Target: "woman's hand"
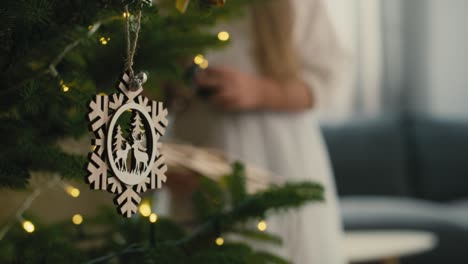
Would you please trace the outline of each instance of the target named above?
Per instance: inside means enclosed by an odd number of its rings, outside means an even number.
[[[212,95],[209,99],[212,103],[224,110],[231,111],[253,110],[261,107],[261,101],[264,93],[263,89],[264,85],[262,80],[248,74],[232,69],[224,67],[212,67],[200,72],[196,77],[196,84],[202,89],[207,89],[212,90]]]
[[[202,89],[212,90],[209,99],[213,104],[226,111],[272,110],[277,111],[299,111],[308,109],[312,107],[313,103],[311,92],[305,84],[301,81],[292,81],[281,83],[272,79],[264,78],[244,73],[238,70],[232,69],[225,67],[211,67],[197,74],[195,82]]]

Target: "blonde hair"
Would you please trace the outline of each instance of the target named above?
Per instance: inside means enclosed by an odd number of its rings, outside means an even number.
[[[258,68],[262,74],[280,81],[285,81],[296,80],[300,69],[298,57],[293,42],[293,20],[294,16],[290,0],[261,0],[252,5],[253,23],[254,55]]]

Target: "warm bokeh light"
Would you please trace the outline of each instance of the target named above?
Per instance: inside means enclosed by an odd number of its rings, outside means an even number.
[[[30,221],[26,221],[28,220],[24,221],[23,220],[22,225],[23,229],[28,233],[33,233],[35,231],[35,227],[33,223]]]
[[[266,231],[267,227],[267,225],[266,221],[262,220],[258,222],[257,226],[258,230],[264,232],[262,231]]]
[[[80,193],[80,190],[76,188],[73,188],[70,193],[71,196],[75,198],[79,197]]]
[[[130,16],[130,13],[129,12],[125,12],[121,15],[125,18],[126,18]]]
[[[63,84],[62,83],[62,88],[63,92],[68,92],[69,91],[69,87],[67,85]]]
[[[73,215],[72,220],[73,224],[77,225],[81,225],[83,221],[83,219],[82,215],[78,214],[74,214],[76,215]]]
[[[147,217],[151,215],[151,208],[149,204],[147,203],[142,203],[139,207],[139,211],[142,216]]]
[[[224,244],[224,239],[221,237],[217,237],[215,241],[216,245],[221,246]]]
[[[75,198],[79,197],[80,193],[80,190],[77,188],[70,185],[66,185],[65,190],[68,194],[74,198]]]
[[[194,63],[198,65],[201,65],[205,60],[204,56],[200,54],[199,54],[195,56],[194,59]]]
[[[60,80],[60,84],[63,91],[64,92],[68,92],[70,88],[65,84],[63,80]]]
[[[208,68],[209,63],[208,62],[208,61],[203,55],[199,54],[195,56],[193,61],[195,61],[193,62],[201,68],[204,69]]]
[[[151,213],[149,217],[149,221],[152,223],[156,223],[158,219],[158,215],[155,213]]]
[[[199,66],[200,66],[200,68],[204,69],[208,68],[209,64],[208,60],[205,59]]]
[[[110,40],[110,37],[105,38],[107,37],[101,37],[99,40],[102,45],[107,45]]]
[[[218,33],[218,39],[221,41],[225,41],[229,40],[230,36],[228,32],[224,31],[222,31]]]

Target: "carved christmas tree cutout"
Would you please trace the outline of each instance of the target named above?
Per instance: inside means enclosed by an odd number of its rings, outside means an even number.
[[[152,101],[142,95],[143,87],[133,91],[129,87],[129,76],[124,74],[118,86],[120,92],[109,96],[105,95],[97,95],[89,104],[90,111],[88,117],[90,130],[94,133],[96,138],[92,141],[95,146],[89,157],[87,182],[91,185],[92,189],[106,190],[117,195],[114,201],[118,207],[119,213],[126,217],[130,217],[137,211],[136,209],[141,200],[139,194],[149,189],[161,188],[166,179],[165,173],[167,169],[163,158],[158,149],[159,138],[164,135],[167,124],[167,111],[160,102]],[[125,118],[128,112],[132,112],[131,119]],[[121,127],[129,127],[128,132]]]

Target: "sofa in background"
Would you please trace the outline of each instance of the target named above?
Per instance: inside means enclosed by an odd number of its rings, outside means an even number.
[[[394,229],[423,230],[433,232],[438,238],[438,246],[433,251],[405,258],[402,262],[409,264],[464,264],[468,263],[468,122],[464,122],[411,118],[356,122],[334,126],[323,126],[324,136],[328,147],[340,197],[345,229],[350,230]]]

